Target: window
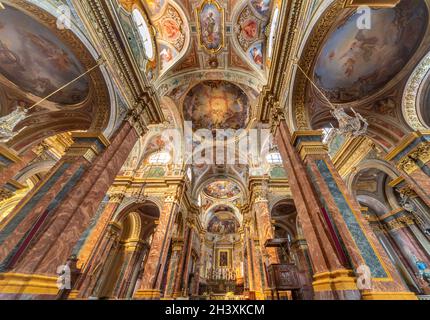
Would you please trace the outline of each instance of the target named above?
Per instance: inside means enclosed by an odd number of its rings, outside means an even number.
[[[153,44],[151,38],[151,34],[148,27],[147,23],[142,15],[142,14],[138,9],[134,9],[132,13],[133,19],[136,24],[143,43],[144,45],[145,53],[148,59],[151,60],[154,58],[154,51]]]
[[[169,163],[171,159],[170,155],[166,152],[158,152],[160,153],[156,153],[150,156],[149,161],[150,164],[154,164],[163,165]]]
[[[280,154],[278,153],[269,153],[266,158],[268,162],[268,163],[273,164],[282,164],[282,159]]]
[[[279,9],[277,6],[276,8],[273,15],[272,22],[270,28],[269,40],[268,45],[268,57],[271,58],[272,56],[274,45],[276,37],[276,33],[278,21],[279,13]]]
[[[322,128],[323,134],[323,143],[327,143],[330,136],[334,128],[332,127],[324,127],[326,128]]]

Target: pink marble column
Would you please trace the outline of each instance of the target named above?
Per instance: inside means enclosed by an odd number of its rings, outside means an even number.
[[[264,246],[268,240],[274,239],[274,235],[273,228],[271,220],[270,212],[267,198],[257,198],[254,204],[254,208],[256,215],[257,222],[259,234],[260,242],[262,246],[262,251],[266,253],[268,257],[268,264],[279,264],[280,260],[276,248],[264,248]]]
[[[336,288],[339,282],[332,279],[341,276],[342,281],[347,280],[342,286],[335,290],[335,297],[342,299],[356,299],[361,297],[365,299],[416,299],[415,295],[408,290],[401,280],[395,268],[365,219],[361,213],[359,204],[349,192],[345,183],[334,166],[321,139],[321,132],[313,131],[297,131],[292,138],[286,125],[282,120],[277,136],[284,151],[285,163],[294,158],[295,166],[286,165],[291,183],[291,188],[297,208],[301,204],[296,198],[299,188],[309,182],[309,187],[306,191],[306,200],[309,204],[314,197],[319,221],[322,221],[323,228],[328,231],[328,240],[333,244],[333,248],[339,259],[341,266],[327,266],[330,277],[320,273],[320,265],[314,262],[314,292],[320,294],[330,287]],[[372,281],[370,288],[358,291],[354,278],[354,273],[363,266],[370,268]],[[313,239],[308,239],[305,217],[299,209],[299,215],[310,251],[311,259],[315,257],[313,250]],[[303,179],[293,180],[290,170],[296,173],[302,171]],[[329,243],[321,242],[322,248],[327,248]],[[333,298],[328,290],[326,298]],[[292,154],[292,145],[298,150]],[[300,184],[298,189],[296,183]],[[297,158],[299,153],[301,158]],[[289,152],[285,152],[287,148]]]
[[[284,119],[282,120],[274,135],[282,157],[284,166],[287,172],[295,206],[307,241],[314,274],[328,274],[332,271],[346,269],[344,258],[339,248],[335,246],[332,236],[322,216],[321,207],[314,190],[303,163],[291,142],[291,135]],[[325,291],[315,294],[315,298],[320,299],[336,299],[335,289],[331,289],[327,286]]]
[[[77,293],[77,298],[87,298],[97,293],[96,288],[102,284],[102,277],[108,268],[109,261],[108,257],[112,256],[112,251],[114,251],[119,239],[121,230],[117,224],[110,224],[106,229],[100,241],[94,251],[90,261],[86,266],[74,289]]]
[[[81,133],[74,136],[75,143],[59,163],[48,173],[46,178],[25,197],[17,207],[14,217],[0,233],[0,259],[4,270],[27,274],[55,275],[57,267],[63,264],[71,253],[74,246],[86,228],[138,138],[136,131],[128,122],[124,122],[122,126],[112,138],[110,145],[104,137]]]
[[[165,200],[160,216],[159,223],[154,234],[151,247],[145,267],[140,288],[135,294],[135,299],[159,299],[161,294],[161,284],[164,270],[168,254],[168,250],[172,236],[173,225],[179,209],[178,197],[174,196],[168,196]],[[182,188],[179,185],[178,188]]]
[[[180,269],[180,262],[183,255],[184,249],[184,243],[182,239],[172,239],[172,253],[171,257],[168,271],[167,276],[167,280],[164,297],[170,298],[177,297],[174,293],[178,271]]]
[[[182,296],[183,284],[183,276],[186,269],[185,264],[186,266],[186,262],[188,255],[189,249],[188,249],[191,245],[192,233],[192,229],[187,226],[185,230],[185,235],[184,237],[185,241],[183,244],[183,250],[182,250],[180,255],[178,267],[177,266],[174,282],[173,296],[176,298]]]

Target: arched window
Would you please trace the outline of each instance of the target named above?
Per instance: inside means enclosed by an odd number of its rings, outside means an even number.
[[[144,45],[145,53],[148,59],[151,60],[154,58],[154,50],[152,41],[151,36],[148,25],[140,10],[136,9],[135,8],[132,12],[133,19],[136,24],[143,43]]]
[[[273,153],[268,154],[266,158],[269,164],[282,164],[282,159],[280,154],[275,152]]]

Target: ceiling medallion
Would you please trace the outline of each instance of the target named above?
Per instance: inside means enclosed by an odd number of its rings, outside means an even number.
[[[225,33],[224,29],[225,21],[225,16],[224,9],[214,0],[204,0],[199,7],[195,9],[198,35],[199,46],[209,53],[214,54],[220,51],[225,46]]]

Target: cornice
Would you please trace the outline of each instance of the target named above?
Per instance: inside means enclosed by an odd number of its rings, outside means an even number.
[[[303,7],[306,5],[304,0],[294,0],[292,1],[285,1],[281,7],[280,24],[278,30],[278,37],[274,50],[274,54],[272,60],[272,64],[268,79],[268,84],[263,88],[259,102],[259,108],[258,119],[263,122],[268,122],[270,117],[271,108],[274,103],[280,100],[282,86],[287,75],[288,65],[291,65],[294,46],[299,26],[300,18],[303,13]]]
[[[119,25],[116,21],[113,6],[111,0],[88,0],[86,1],[75,1],[76,8],[87,28],[92,38],[93,42],[97,44],[98,48],[102,55],[106,60],[110,74],[114,75],[114,79],[118,86],[125,96],[131,111],[139,107],[139,112],[143,117],[145,126],[157,123],[162,123],[164,119],[159,103],[158,98],[153,88],[145,84],[142,76],[135,63]]]

